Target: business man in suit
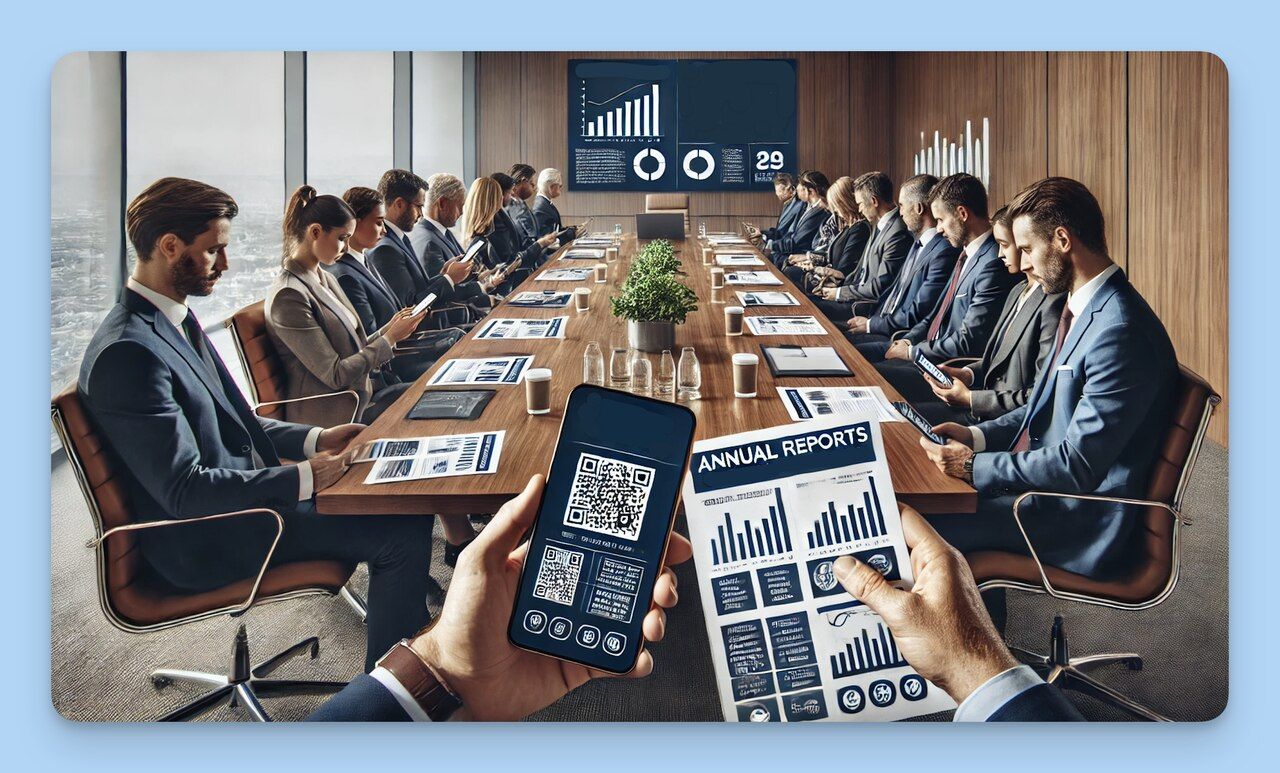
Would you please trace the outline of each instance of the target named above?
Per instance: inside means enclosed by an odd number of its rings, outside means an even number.
[[[226,249],[238,206],[225,192],[193,180],[166,177],[145,188],[126,210],[126,233],[139,258],[120,298],[93,336],[82,363],[77,387],[86,411],[115,457],[133,510],[141,521],[181,519],[258,507],[276,509],[286,524],[274,561],[331,560],[369,563],[370,575],[366,666],[398,639],[418,629],[428,620],[424,601],[433,520],[420,516],[316,515],[311,496],[332,484],[348,469],[347,445],[364,426],[352,423],[327,429],[260,418],[251,410],[187,303],[188,296],[208,296],[228,264]],[[168,582],[188,591],[208,590],[254,576],[275,529],[267,518],[245,518],[139,532],[142,559]]]
[[[526,236],[536,238],[538,228],[532,211],[527,202],[535,193],[535,180],[536,172],[532,166],[522,163],[512,164],[508,174],[512,181],[511,201],[505,206],[506,212]]]
[[[1034,277],[1028,274],[1025,279],[1011,289],[994,332],[978,362],[962,367],[938,366],[953,379],[951,386],[946,387],[923,376],[938,400],[916,403],[917,410],[933,424],[953,422],[969,425],[1002,415],[1026,403],[1038,372],[1053,347],[1057,326],[1065,300],[1065,294],[1046,295]],[[993,238],[999,246],[999,255],[1011,274],[1022,277],[1030,268],[1030,263],[1020,254],[1014,241],[1007,207],[1002,207],[992,219]]]
[[[826,198],[830,183],[825,175],[815,170],[807,170],[801,173],[796,189],[797,197],[806,204],[790,233],[780,234],[776,239],[765,239],[762,233],[757,230],[747,232],[753,241],[761,243],[773,262],[780,267],[787,265],[787,257],[806,252],[810,250],[821,226],[830,214],[826,206]]]
[[[540,171],[537,181],[537,192],[532,209],[536,232],[533,236],[538,238],[561,231],[564,227],[558,210],[552,201],[563,193],[563,179],[561,173],[552,167]],[[564,244],[576,238],[576,231],[571,229],[560,237],[560,242]]]
[[[1178,371],[1173,347],[1159,319],[1108,256],[1103,215],[1095,198],[1081,183],[1065,178],[1047,178],[1026,188],[1009,205],[1015,240],[1031,264],[1031,272],[1048,294],[1068,292],[1052,352],[1040,372],[1026,404],[998,418],[967,427],[949,422],[934,428],[950,440],[943,446],[925,442],[926,452],[944,472],[972,483],[979,495],[977,514],[932,516],[930,520],[949,541],[965,552],[990,548],[1027,553],[1026,544],[1011,515],[1013,499],[1027,490],[1137,498],[1145,493],[1148,475],[1167,430],[1174,402]],[[1023,502],[1022,521],[1042,562],[1086,575],[1106,575],[1120,568],[1139,521],[1135,510],[1124,505],[1036,496]]]
[[[917,350],[936,363],[959,357],[979,357],[991,335],[1010,288],[1016,283],[999,258],[997,246],[992,238],[986,191],[981,182],[971,175],[960,173],[941,179],[930,195],[930,207],[942,233],[953,247],[962,248],[945,290],[929,317],[921,320],[905,335],[891,344],[876,367],[892,385],[910,401],[927,400],[932,393],[921,380],[911,360]],[[860,352],[873,361],[877,347],[860,347]]]
[[[854,304],[855,315],[848,320],[846,336],[874,363],[882,359],[894,333],[908,330],[932,312],[946,287],[959,252],[939,231],[928,202],[929,196],[939,180],[932,175],[923,174],[907,179],[898,192],[898,211],[914,240],[897,278],[876,304]]]
[[[422,214],[426,201],[427,183],[415,174],[404,170],[394,169],[385,173],[379,181],[378,190],[385,202],[386,216],[386,233],[367,254],[369,260],[396,295],[402,306],[414,306],[431,293],[437,296],[435,304],[445,304],[455,299],[455,287],[471,275],[471,267],[456,261],[443,267],[442,273],[434,277],[428,275],[414,250],[408,235]],[[460,319],[449,319],[446,323],[460,323]]]
[[[433,277],[447,274],[451,261],[455,263],[463,256],[465,251],[451,230],[461,216],[466,190],[460,179],[449,173],[439,173],[429,177],[425,213],[410,232],[410,242],[427,275]],[[486,286],[472,277],[455,285],[453,299],[476,308],[479,315],[484,315],[492,304]]]
[[[757,231],[765,240],[775,240],[792,231],[805,207],[805,203],[796,196],[796,185],[794,177],[790,173],[780,172],[774,176],[773,182],[775,194],[782,206],[778,220],[775,226]]]
[[[891,182],[888,176],[882,172],[870,172],[860,176],[853,182],[855,200],[863,217],[875,227],[855,271],[845,275],[844,280],[839,286],[822,290],[822,297],[817,305],[832,320],[842,323],[854,315],[853,306],[859,302],[878,303],[895,280],[914,241],[896,205]]]

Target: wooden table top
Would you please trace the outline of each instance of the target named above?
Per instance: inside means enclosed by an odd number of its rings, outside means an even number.
[[[607,380],[610,343],[625,340],[626,322],[612,316],[609,302],[637,250],[634,235],[623,239],[620,258],[609,265],[609,278],[605,284],[581,283],[591,289],[591,309],[576,313],[572,301],[564,309],[528,309],[502,304],[490,311],[490,317],[529,318],[569,317],[564,340],[474,341],[479,324],[358,437],[357,441],[507,430],[497,472],[490,474],[365,485],[369,464],[356,464],[340,481],[316,495],[317,508],[321,513],[356,514],[490,513],[521,491],[533,473],[547,473],[559,432],[564,406],[571,388],[581,383],[583,354],[589,340],[598,342],[604,356]],[[689,404],[697,417],[697,440],[792,423],[761,352],[762,343],[834,346],[854,377],[786,378],[783,386],[875,385],[892,400],[902,399],[807,297],[766,260],[766,266],[741,268],[769,271],[783,279],[783,287],[725,287],[722,298],[736,304],[735,290],[789,290],[801,306],[746,309],[746,315],[810,314],[827,328],[828,336],[724,336],[722,303],[711,303],[710,267],[702,265],[700,245],[694,238],[672,244],[682,259],[687,283],[697,293],[699,306],[676,331],[675,359],[681,346],[694,346],[701,368],[703,398]],[[497,393],[477,420],[406,420],[430,378],[448,359],[489,357],[506,354],[533,355],[531,366],[552,368],[552,412],[537,417],[526,414],[524,384],[492,387]],[[973,512],[976,507],[976,492],[964,482],[942,474],[919,447],[919,433],[905,421],[881,424],[892,480],[898,498],[924,512]],[[756,399],[738,399],[733,396],[731,356],[738,351],[761,355]],[[539,281],[540,274],[550,268],[591,267],[594,261],[558,260],[558,253],[520,286],[519,291],[552,289],[571,292],[579,283]],[[432,389],[472,389],[489,387],[459,386]],[[658,354],[650,356],[656,379]]]

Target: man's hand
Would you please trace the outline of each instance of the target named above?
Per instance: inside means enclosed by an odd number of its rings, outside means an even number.
[[[838,288],[825,288],[820,291],[822,299],[829,301],[836,301],[839,292]]]
[[[337,453],[323,452],[311,457],[308,461],[302,463],[311,465],[313,486],[313,492],[317,493],[336,483],[345,473],[350,465],[350,452]]]
[[[846,555],[836,560],[833,570],[847,591],[886,621],[903,656],[918,673],[947,692],[959,704],[984,682],[1018,664],[1002,640],[985,609],[967,562],[957,550],[943,540],[918,512],[900,503],[903,527],[915,579],[911,592],[895,588],[876,570]]]
[[[545,249],[557,244],[558,240],[558,236],[556,232],[547,234],[537,240],[538,245]]]
[[[589,680],[610,674],[519,649],[508,642],[507,629],[528,544],[518,546],[523,534],[533,523],[544,482],[542,475],[535,475],[520,495],[505,504],[467,550],[462,553],[438,622],[412,642],[413,649],[434,667],[463,701],[462,718],[490,721],[506,721],[522,718],[551,704]],[[656,581],[654,603],[642,622],[645,640],[659,642],[665,634],[665,609],[676,605],[676,577],[665,567]],[[691,545],[685,538],[672,533],[667,554],[667,565],[680,563],[692,557]],[[641,677],[651,673],[654,663],[650,653],[642,650],[634,670],[628,676]]]
[[[935,427],[934,432],[949,438],[945,445],[939,445],[921,436],[920,442],[929,457],[942,472],[950,476],[972,483],[972,474],[965,469],[965,462],[974,456],[974,452],[970,446],[955,440],[953,435],[945,435]],[[949,423],[940,426],[960,426]]]
[[[469,262],[465,263],[459,258],[452,258],[443,265],[442,271],[452,282],[455,286],[460,283],[466,280],[472,273],[472,263]]]
[[[910,360],[910,350],[911,346],[910,342],[905,339],[899,339],[892,342],[885,355],[885,360],[895,360],[893,359],[908,361]]]
[[[961,381],[968,387],[972,387],[974,375],[973,371],[963,367],[959,368],[946,365],[938,365],[939,369],[954,379]]]
[[[847,324],[847,328],[850,332],[859,333],[869,333],[869,318],[861,316],[855,316],[850,318]]]
[[[749,238],[760,238],[762,231],[757,227],[748,223],[744,223],[743,226]]]
[[[955,376],[954,372],[947,375],[952,375],[952,383],[951,387],[945,387],[930,376],[921,374],[935,395],[942,401],[951,406],[965,408],[971,408],[971,391],[965,383]],[[947,368],[952,372],[957,369]]]
[[[348,445],[367,425],[359,423],[349,423],[322,430],[318,436],[316,448],[318,452],[340,453],[346,449]]]

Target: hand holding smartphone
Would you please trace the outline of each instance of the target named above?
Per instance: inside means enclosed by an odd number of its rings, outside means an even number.
[[[893,407],[930,441],[939,445],[946,445],[946,439],[933,431],[931,424],[908,403],[903,401],[896,401],[892,403]]]
[[[917,348],[913,351],[913,362],[920,371],[941,385],[945,388],[950,388],[953,383],[952,378],[946,374],[940,369]]]
[[[433,303],[437,296],[433,292],[424,298],[413,308],[411,316],[416,317],[422,314]]]

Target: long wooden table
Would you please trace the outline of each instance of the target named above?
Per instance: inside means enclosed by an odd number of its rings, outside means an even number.
[[[361,514],[490,513],[521,491],[531,475],[548,471],[569,391],[582,381],[583,354],[588,341],[597,341],[605,358],[606,377],[611,342],[625,341],[626,322],[612,316],[609,302],[636,252],[636,238],[627,236],[604,284],[580,283],[591,289],[591,310],[579,314],[571,304],[563,309],[526,309],[502,304],[490,311],[490,317],[537,317],[569,316],[565,340],[477,341],[473,330],[358,437],[356,441],[506,430],[498,471],[493,474],[364,485],[368,464],[356,464],[339,482],[316,495],[317,509],[323,513]],[[788,290],[801,302],[801,306],[747,309],[747,314],[811,314],[828,329],[827,337],[813,336],[725,337],[723,330],[723,303],[711,303],[710,267],[702,265],[701,248],[695,238],[674,245],[681,256],[688,283],[698,296],[699,306],[677,330],[674,357],[679,358],[679,347],[693,345],[701,366],[702,398],[689,404],[697,416],[696,438],[701,439],[791,423],[760,349],[763,344],[832,345],[854,373],[854,377],[786,378],[784,386],[875,385],[892,400],[902,399],[826,317],[766,259],[764,268],[783,279],[783,287],[727,287],[722,291],[725,302],[737,303],[733,290]],[[532,354],[532,367],[552,368],[552,412],[537,417],[526,414],[524,384],[492,387],[498,391],[477,420],[410,420],[405,417],[426,388],[427,382],[447,359],[491,357],[504,354]],[[896,497],[923,512],[973,512],[976,507],[976,493],[970,486],[939,471],[920,448],[918,432],[906,422],[881,424]],[[733,396],[731,356],[738,351],[761,354],[757,398],[740,400]],[[572,290],[578,283],[539,281],[540,274],[549,268],[590,267],[592,261],[560,260],[557,254],[520,286],[520,290]],[[658,355],[651,355],[656,377]],[[478,387],[430,387],[438,389]]]

